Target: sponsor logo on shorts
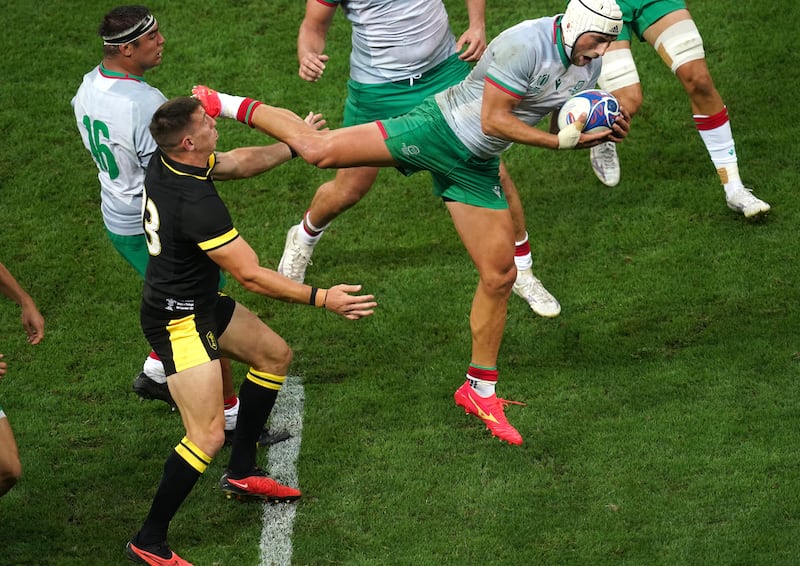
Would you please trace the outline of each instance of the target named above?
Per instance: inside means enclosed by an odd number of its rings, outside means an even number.
[[[415,145],[407,145],[403,143],[401,150],[403,154],[411,156],[420,154],[420,148]]]
[[[192,300],[186,300],[171,298],[167,298],[166,303],[165,310],[170,311],[193,311],[195,306],[194,301]]]

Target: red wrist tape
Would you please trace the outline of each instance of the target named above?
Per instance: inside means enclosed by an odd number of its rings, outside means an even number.
[[[251,127],[253,127],[252,118],[255,109],[262,104],[262,102],[249,98],[245,98],[238,109],[236,118],[237,120],[246,124]]]

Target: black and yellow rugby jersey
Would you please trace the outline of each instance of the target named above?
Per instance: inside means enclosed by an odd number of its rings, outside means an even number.
[[[173,312],[178,316],[184,316],[215,302],[220,280],[220,268],[208,257],[207,252],[225,245],[238,237],[230,215],[214,185],[212,173],[215,163],[215,154],[211,155],[205,168],[190,166],[175,162],[158,150],[151,159],[145,179],[145,199],[143,215],[143,224],[150,255],[143,293],[143,304],[159,310]]]

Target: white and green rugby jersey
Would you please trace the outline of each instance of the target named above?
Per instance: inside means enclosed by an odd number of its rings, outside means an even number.
[[[575,92],[594,87],[601,69],[601,57],[584,66],[572,66],[563,46],[559,24],[560,16],[525,21],[504,31],[490,43],[480,60],[464,81],[436,95],[436,100],[449,126],[472,153],[483,159],[498,155],[511,146],[512,142],[483,134],[481,127],[481,107],[484,84],[489,81],[491,88],[500,88],[520,101],[512,114],[532,127],[563,104]]]
[[[455,52],[455,38],[449,27],[448,15],[442,0],[316,0],[331,7],[340,4],[352,26],[352,48],[350,57],[351,79],[363,84],[380,84],[415,78],[442,62]]]
[[[108,230],[115,234],[126,236],[142,234],[142,205],[143,183],[149,159],[157,147],[149,131],[149,125],[155,111],[167,99],[159,90],[147,84],[142,77],[112,72],[100,65],[85,75],[82,83],[71,102],[84,145],[92,155],[98,168],[98,177],[101,187],[101,209],[104,222]]]

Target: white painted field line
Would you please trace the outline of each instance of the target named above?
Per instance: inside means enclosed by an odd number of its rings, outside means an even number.
[[[291,435],[289,439],[271,446],[268,452],[268,464],[266,468],[270,476],[283,484],[299,488],[297,464],[302,438],[302,422],[304,402],[304,391],[300,378],[295,376],[287,376],[272,412],[270,430],[286,430]],[[260,566],[291,566],[292,548],[292,533],[297,503],[292,504],[265,504],[264,509],[260,547]]]

